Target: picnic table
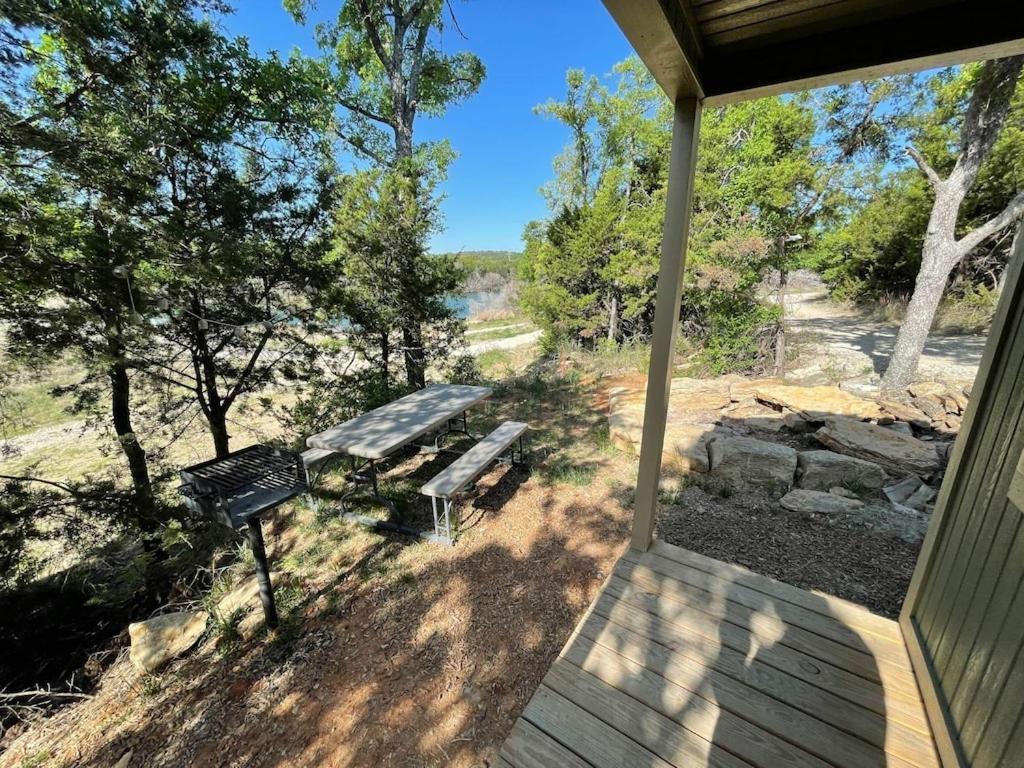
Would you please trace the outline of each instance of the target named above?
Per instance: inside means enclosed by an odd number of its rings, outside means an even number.
[[[493,394],[489,387],[454,384],[434,384],[310,437],[306,440],[308,448],[349,457],[352,463],[349,478],[355,487],[341,498],[342,516],[354,522],[378,529],[416,534],[416,532],[393,520],[382,521],[348,512],[346,505],[357,497],[363,501],[375,501],[389,508],[394,516],[399,516],[394,501],[380,494],[376,465],[399,450],[427,434],[437,432],[432,446],[420,446],[429,450],[440,450],[443,439],[452,434],[464,434],[476,439],[468,429],[467,412]],[[367,485],[373,489],[371,493],[362,492]]]

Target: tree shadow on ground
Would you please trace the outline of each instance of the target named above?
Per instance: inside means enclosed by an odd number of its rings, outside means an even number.
[[[78,724],[93,709],[91,724],[61,731],[63,713],[50,722],[53,751],[74,749],[74,765],[110,766],[132,749],[132,763],[156,766],[477,765],[497,748],[627,539],[628,513],[613,499],[603,457],[578,453],[575,462],[595,467],[594,482],[585,487],[543,482],[527,471],[500,467],[484,475],[466,508],[479,515],[452,550],[392,535],[384,538],[306,511],[267,526],[272,568],[303,555],[298,529],[319,536],[317,564],[304,570],[297,596],[282,596],[282,627],[276,633],[214,651],[211,642],[153,679],[141,678],[123,661],[95,700],[65,715]],[[525,418],[538,424],[534,455],[545,459],[573,446],[592,427],[558,401],[553,408],[514,392],[498,398],[489,419]],[[395,468],[410,483],[420,482],[419,469],[450,460],[416,457]]]

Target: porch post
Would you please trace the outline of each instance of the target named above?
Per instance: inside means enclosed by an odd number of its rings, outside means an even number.
[[[657,505],[662,456],[681,298],[683,272],[692,210],[692,199],[701,109],[701,101],[695,98],[682,98],[675,103],[671,155],[660,267],[656,291],[656,307],[637,483],[631,545],[634,550],[647,551],[651,545]]]

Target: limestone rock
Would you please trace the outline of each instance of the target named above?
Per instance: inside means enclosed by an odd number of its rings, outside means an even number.
[[[165,614],[140,622],[129,624],[129,633],[131,641],[130,658],[135,665],[147,673],[152,673],[171,660],[183,654],[190,649],[204,632],[209,616],[206,611],[192,611]]]
[[[663,452],[663,468],[670,470],[674,469],[683,474],[694,472],[705,473],[711,468],[707,444],[714,434],[714,425],[667,424]]]
[[[745,437],[716,437],[709,442],[712,474],[722,477],[735,484],[746,484],[766,487],[774,491],[787,490],[792,487],[797,461],[797,452],[791,447]]]
[[[737,403],[723,411],[723,416],[730,421],[748,428],[757,429],[774,432],[780,431],[784,425],[784,415],[773,409],[759,404],[755,403]]]
[[[844,455],[827,450],[814,450],[799,453],[798,460],[799,471],[797,484],[800,488],[821,491],[826,491],[833,487],[848,484],[857,484],[870,489],[880,489],[889,478],[878,464],[851,456]]]
[[[939,457],[934,447],[912,437],[903,435],[888,428],[847,419],[827,419],[825,426],[815,432],[815,437],[826,447],[836,452],[874,462],[887,470],[900,474],[910,473],[927,474],[940,468]]]
[[[730,389],[730,396],[732,401],[736,403],[741,403],[752,404],[756,401],[755,392],[759,387],[766,386],[780,385],[785,383],[782,379],[767,378],[765,379],[748,379],[732,382]]]
[[[903,504],[910,496],[914,494],[923,483],[921,479],[915,476],[911,476],[893,485],[884,488],[883,492],[887,499],[893,504]]]
[[[902,504],[914,510],[922,510],[934,499],[937,494],[936,490],[926,484],[922,483],[915,492],[908,497]]]
[[[889,429],[898,433],[912,437],[914,434],[910,425],[902,421],[898,421],[885,426]]]
[[[880,417],[883,413],[877,403],[857,396],[833,386],[804,387],[787,385],[764,385],[756,388],[755,395],[758,400],[795,411],[810,421],[820,420],[832,416],[843,416],[859,419],[870,419]]]
[[[930,418],[914,405],[905,402],[893,400],[882,400],[878,402],[884,411],[900,421],[909,423],[922,429],[930,426]]]
[[[781,498],[779,503],[787,510],[799,513],[842,514],[865,506],[861,501],[821,491],[802,489],[794,489]]]

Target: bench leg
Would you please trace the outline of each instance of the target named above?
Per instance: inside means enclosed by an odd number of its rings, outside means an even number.
[[[438,539],[449,545],[455,545],[452,536],[451,519],[451,515],[453,508],[453,503],[451,499],[447,498],[441,498],[441,510],[439,513],[438,504],[439,498],[431,496],[435,534]]]

